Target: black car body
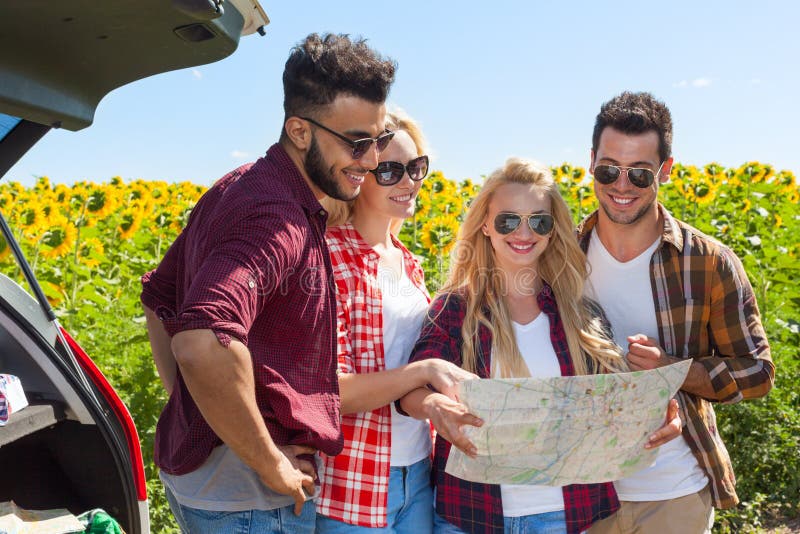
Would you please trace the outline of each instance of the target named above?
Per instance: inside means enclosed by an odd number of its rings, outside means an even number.
[[[0,178],[51,128],[79,130],[92,124],[96,106],[105,95],[117,87],[154,74],[217,61],[235,52],[241,35],[258,31],[269,21],[256,0],[164,0],[8,0],[0,6]],[[92,360],[59,324],[4,218],[0,218],[4,237],[18,260],[17,279],[0,273],[0,372],[19,376],[30,405],[12,416],[7,425],[0,427],[0,502],[12,500],[20,507],[30,509],[66,508],[76,514],[95,508],[105,508],[128,533],[149,533],[147,493],[139,439],[129,412]]]

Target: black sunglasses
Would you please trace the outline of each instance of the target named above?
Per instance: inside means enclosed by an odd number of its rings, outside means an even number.
[[[428,173],[429,163],[428,155],[424,155],[410,160],[405,164],[395,161],[388,161],[380,162],[376,168],[370,171],[375,177],[378,184],[382,186],[389,186],[394,185],[400,182],[406,172],[413,181],[420,181],[424,179]]]
[[[655,174],[660,173],[663,162],[656,173],[649,169],[611,165],[596,165],[593,174],[595,179],[602,184],[607,185],[614,183],[621,175],[623,170],[627,171],[628,180],[635,186],[639,188],[646,188],[652,185],[655,178]]]
[[[503,235],[509,234],[515,231],[520,225],[523,219],[527,220],[528,225],[532,231],[542,236],[546,236],[553,230],[554,224],[554,219],[552,215],[548,213],[539,213],[523,215],[511,212],[498,213],[494,220],[494,227],[497,232]]]
[[[353,140],[343,134],[329,128],[309,117],[298,117],[309,122],[335,136],[352,148],[352,158],[359,159],[364,156],[371,147],[374,142],[379,153],[385,149],[394,136],[394,132],[387,130],[376,138],[365,138]]]

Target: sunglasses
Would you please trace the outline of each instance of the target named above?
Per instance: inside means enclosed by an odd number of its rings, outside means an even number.
[[[309,122],[335,136],[352,148],[352,158],[357,159],[362,158],[372,146],[374,142],[376,144],[378,153],[382,152],[388,145],[395,133],[387,130],[376,138],[365,138],[353,140],[346,136],[329,128],[309,117],[298,117]]]
[[[515,231],[520,225],[523,219],[527,220],[527,224],[532,231],[542,236],[550,234],[554,226],[554,219],[552,215],[547,213],[540,213],[524,215],[511,212],[498,213],[494,220],[494,227],[497,232],[503,235],[509,234]]]
[[[660,173],[663,164],[662,162],[655,174],[651,169],[608,165],[596,165],[593,174],[595,179],[602,184],[607,185],[614,183],[620,176],[623,170],[627,171],[628,180],[635,186],[639,188],[646,188],[652,185],[656,174]]]
[[[380,162],[376,168],[370,171],[375,177],[378,185],[385,186],[389,186],[394,185],[400,182],[406,172],[413,181],[420,181],[424,179],[428,173],[429,163],[428,155],[424,155],[410,160],[405,164],[395,161],[388,161]]]

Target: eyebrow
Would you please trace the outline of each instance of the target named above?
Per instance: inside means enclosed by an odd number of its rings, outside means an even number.
[[[654,164],[650,161],[638,161],[631,164],[627,166],[622,164],[618,161],[612,158],[607,157],[603,157],[598,160],[598,162],[608,162],[613,165],[618,166],[637,168],[642,168],[642,166],[647,166],[655,168],[659,165]]]

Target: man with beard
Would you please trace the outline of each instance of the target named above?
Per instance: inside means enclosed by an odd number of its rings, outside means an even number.
[[[157,423],[155,457],[174,517],[184,532],[314,532],[315,451],[336,455],[342,447],[336,366],[335,300],[329,254],[324,238],[327,214],[318,201],[326,196],[344,200],[355,198],[368,171],[377,167],[379,153],[394,135],[384,129],[385,100],[394,77],[395,64],[381,57],[361,40],[351,40],[345,35],[311,35],[292,50],[283,74],[285,120],[279,141],[263,157],[224,176],[199,200],[187,224],[156,269],[143,276],[142,299],[155,363],[170,398]]]
[[[614,484],[622,505],[617,513],[592,525],[589,533],[711,533],[715,508],[730,508],[738,502],[731,462],[717,429],[713,402],[729,403],[765,396],[774,384],[774,367],[754,294],[739,258],[727,247],[673,217],[657,200],[658,186],[669,179],[671,167],[672,120],[668,108],[649,93],[623,93],[603,105],[595,121],[590,167],[600,208],[578,227],[580,241],[591,267],[588,291],[603,307],[613,328],[615,341],[627,351],[626,358],[632,370],[652,369],[689,358],[694,361],[678,396],[683,424],[682,436],[660,447],[654,464]]]

